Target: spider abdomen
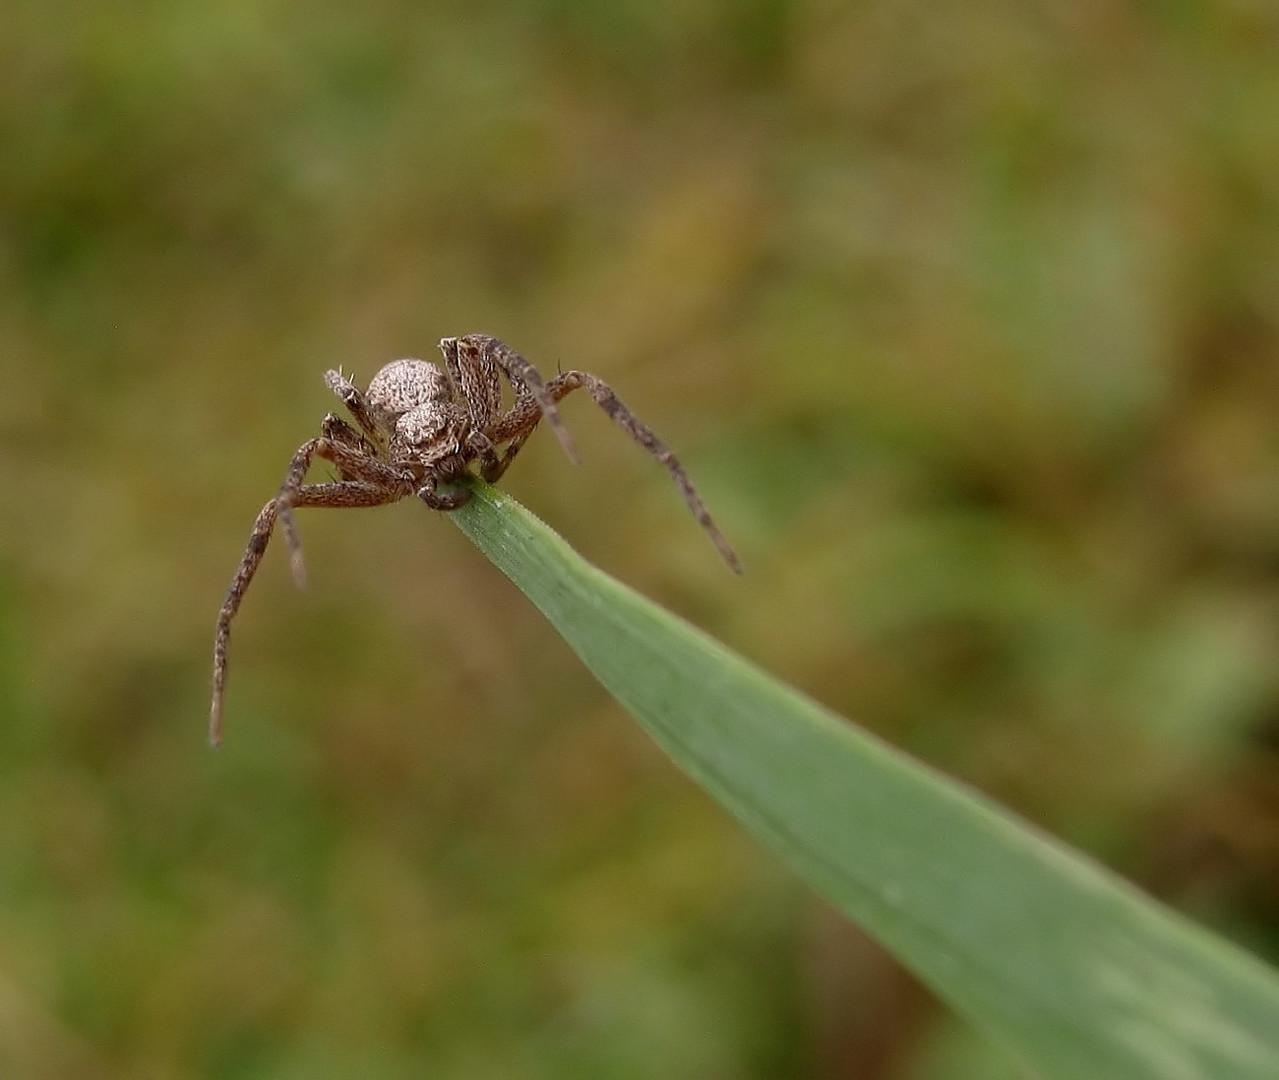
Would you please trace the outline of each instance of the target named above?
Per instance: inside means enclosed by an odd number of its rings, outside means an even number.
[[[435,364],[419,359],[406,358],[396,360],[382,367],[372,378],[365,393],[370,406],[397,416],[423,406],[448,403],[453,398],[448,381],[443,371]]]

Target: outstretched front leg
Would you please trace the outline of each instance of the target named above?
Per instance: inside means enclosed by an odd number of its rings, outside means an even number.
[[[216,746],[221,740],[223,702],[231,624],[267,549],[277,517],[280,500],[273,498],[260,511],[217,617],[213,664],[213,686],[209,734],[210,742]],[[292,492],[292,506],[341,507],[377,506],[396,501],[403,496],[398,490],[371,485],[355,479],[303,486]]]
[[[737,574],[744,568],[734,550],[715,523],[683,466],[675,455],[634,413],[630,411],[605,382],[589,372],[572,370],[559,374],[547,384],[547,392],[557,402],[576,389],[583,388],[608,415],[664,467],[682,494],[688,507],[711,540],[728,566]],[[494,444],[507,443],[502,455],[494,464],[483,469],[483,478],[491,483],[500,477],[537,425],[542,415],[533,401],[519,401],[495,422],[489,433]]]

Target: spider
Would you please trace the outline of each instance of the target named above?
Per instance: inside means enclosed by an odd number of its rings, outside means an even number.
[[[308,440],[293,455],[278,493],[261,509],[220,610],[216,624],[209,738],[214,746],[221,741],[223,703],[231,623],[263,557],[275,526],[279,524],[289,549],[295,582],[304,584],[304,566],[293,514],[294,507],[362,507],[384,505],[415,495],[433,509],[449,512],[471,498],[471,488],[457,485],[473,475],[469,466],[477,462],[480,477],[491,484],[500,478],[543,417],[552,426],[571,461],[578,461],[573,444],[557,413],[556,402],[580,387],[667,470],[692,512],[732,571],[741,573],[741,563],[715,524],[679,460],[618,398],[604,381],[585,371],[570,369],[545,382],[532,364],[499,339],[483,333],[440,340],[444,367],[419,359],[396,359],[379,370],[362,393],[341,371],[327,371],[325,381],[353,418],[355,426],[330,413],[322,420],[319,436]],[[316,456],[333,464],[339,479],[306,485],[303,480]],[[502,375],[515,397],[509,407],[502,406]]]

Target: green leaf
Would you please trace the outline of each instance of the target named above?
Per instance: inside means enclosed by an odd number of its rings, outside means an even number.
[[[1279,1076],[1279,976],[1247,954],[1166,909],[1104,869],[1022,822],[984,797],[909,758],[777,680],[586,562],[555,533],[502,492],[477,483],[474,498],[451,518],[545,615],[601,682],[681,767],[740,821],[952,1006],[1043,1078],[1145,1077],[1180,1080]]]

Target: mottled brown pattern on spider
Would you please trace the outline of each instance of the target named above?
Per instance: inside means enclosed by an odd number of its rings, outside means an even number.
[[[218,616],[215,636],[210,741],[220,742],[230,627],[278,522],[289,548],[295,581],[304,582],[303,560],[292,511],[295,507],[358,507],[384,505],[414,495],[436,510],[455,510],[472,496],[469,488],[452,486],[470,474],[472,461],[485,481],[497,482],[542,418],[551,424],[570,459],[577,461],[571,438],[559,418],[556,402],[580,387],[667,470],[694,515],[732,570],[742,571],[737,556],[712,519],[685,470],[672,452],[620,401],[609,386],[593,374],[572,369],[544,382],[534,366],[498,338],[475,333],[439,342],[445,368],[419,359],[398,359],[381,368],[363,393],[339,371],[326,372],[327,387],[342,401],[357,427],[329,413],[323,420],[319,437],[310,439],[295,452],[278,493],[261,509]],[[339,480],[306,485],[304,477],[316,456],[334,464]],[[501,379],[504,375],[514,394],[514,402],[504,410],[501,401]]]

